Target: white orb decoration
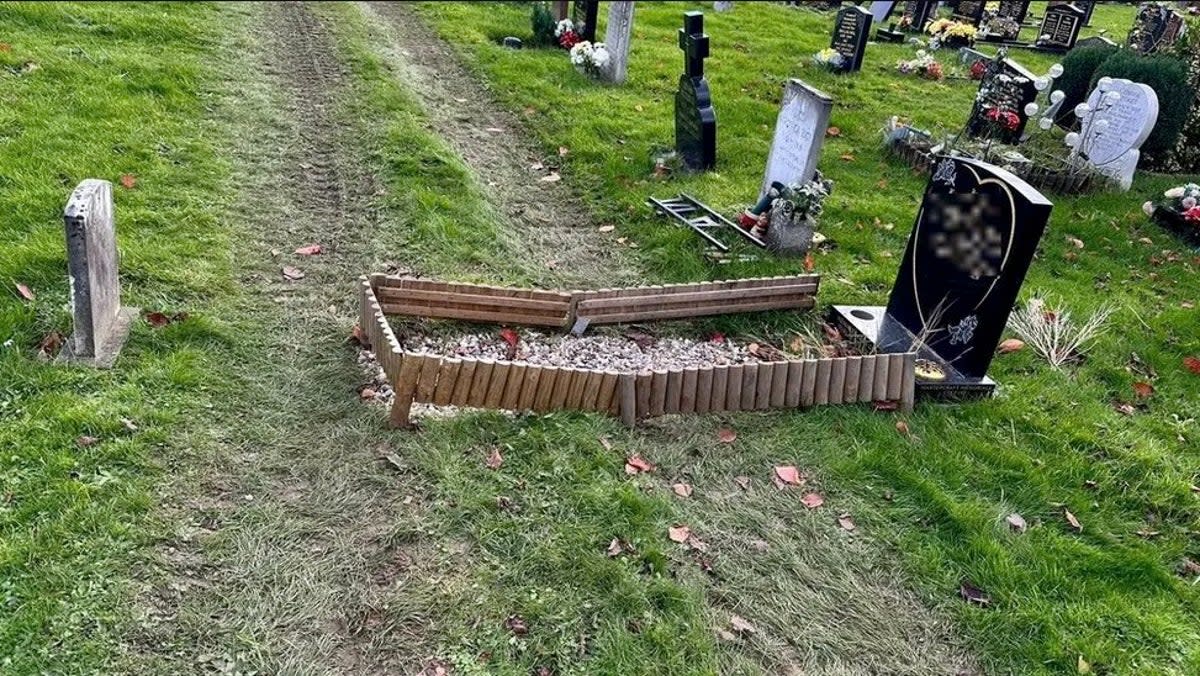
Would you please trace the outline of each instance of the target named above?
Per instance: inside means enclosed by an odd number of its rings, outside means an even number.
[[[1065,136],[1064,141],[1068,147],[1074,148],[1078,146],[1079,140],[1079,134],[1074,132],[1070,132]]]
[[[1061,102],[1065,97],[1065,93],[1061,90],[1057,90],[1052,92],[1050,96],[1050,102],[1053,104],[1057,104]]]
[[[1040,129],[1045,130],[1049,130],[1053,125],[1053,120],[1049,117],[1044,117],[1040,119],[1038,124]]]
[[[1064,70],[1061,64],[1057,63],[1049,67],[1048,74],[1053,78],[1058,78],[1063,74]]]
[[[1039,108],[1037,104],[1033,102],[1026,104],[1023,110],[1026,116],[1031,117],[1037,114]]]
[[[1037,91],[1043,91],[1050,86],[1050,79],[1043,77],[1039,77],[1034,80],[1034,86]]]
[[[1112,84],[1112,78],[1110,77],[1106,76],[1099,79],[1097,83],[1100,87],[1106,88]]]
[[[1096,120],[1093,124],[1093,127],[1096,132],[1102,132],[1106,130],[1109,125],[1109,121],[1105,119]]]
[[[1107,93],[1106,97],[1109,103],[1114,103],[1118,102],[1121,98],[1121,94],[1117,91],[1113,91],[1108,93]]]
[[[1086,116],[1091,110],[1091,107],[1086,103],[1080,103],[1074,108],[1074,112],[1077,117],[1082,118]]]

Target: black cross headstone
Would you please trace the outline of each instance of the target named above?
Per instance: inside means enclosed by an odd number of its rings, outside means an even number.
[[[1038,48],[1050,51],[1063,52],[1070,50],[1074,45],[1084,22],[1085,12],[1072,4],[1059,4],[1047,7],[1038,34],[1036,44]]]
[[[925,26],[928,22],[937,4],[936,0],[907,0],[904,4],[901,15],[900,27],[906,31],[919,33],[924,31]]]
[[[1028,119],[1024,109],[1027,104],[1037,99],[1036,76],[1010,58],[995,58],[988,62],[966,128],[967,135],[974,138],[989,137],[1008,144],[1019,143]],[[1015,114],[1018,123],[1012,127],[1005,125],[1006,113]]]
[[[684,26],[678,33],[679,48],[685,53],[685,70],[680,77],[678,90],[675,97],[675,130],[676,150],[685,164],[692,169],[707,170],[716,166],[716,118],[707,81],[704,76],[704,60],[709,54],[709,37],[703,32],[703,13],[693,11],[684,13]]]
[[[853,72],[861,69],[873,16],[866,10],[858,6],[847,6],[838,11],[836,18],[830,47],[842,56],[841,72]]]
[[[595,42],[598,18],[599,0],[574,0],[572,7],[571,18],[577,35],[584,41]]]

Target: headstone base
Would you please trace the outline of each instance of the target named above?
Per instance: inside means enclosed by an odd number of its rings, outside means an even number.
[[[110,333],[104,344],[96,348],[94,356],[82,356],[73,354],[74,339],[68,339],[60,353],[59,359],[64,362],[105,369],[112,368],[129,335],[133,322],[141,313],[140,308],[128,307],[122,307],[110,326]]]
[[[876,32],[876,39],[878,42],[891,43],[904,43],[906,36],[906,34],[900,31],[881,27]]]
[[[834,305],[830,312],[830,318],[846,338],[853,342],[859,342],[882,353],[905,352],[910,350],[916,341],[914,336],[902,325],[886,316],[886,308],[882,306],[866,306]],[[917,359],[934,362],[945,374],[944,378],[937,380],[922,379],[919,375],[915,382],[917,395],[925,398],[947,401],[958,401],[991,397],[996,388],[996,382],[986,376],[979,379],[964,376],[927,347],[921,346],[917,350]]]

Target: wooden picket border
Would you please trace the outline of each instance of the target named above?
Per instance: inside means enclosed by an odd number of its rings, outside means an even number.
[[[579,292],[571,294],[411,280],[378,275],[360,280],[360,325],[393,389],[395,397],[390,416],[391,426],[408,427],[412,403],[537,412],[564,410],[594,411],[619,417],[630,427],[643,419],[664,415],[813,407],[817,405],[895,401],[904,410],[912,409],[915,393],[915,353],[888,354],[706,366],[635,373],[559,367],[484,359],[450,357],[402,350],[386,318],[397,307],[411,308],[421,316],[449,317],[517,324],[566,325],[577,316],[587,316],[597,324],[715,314],[712,297],[741,308],[811,307],[817,283],[814,276],[791,277]],[[446,306],[432,305],[439,300],[433,294],[469,298]],[[759,301],[746,292],[767,294]],[[689,315],[681,311],[689,306],[696,310]],[[502,315],[495,319],[483,319],[483,315]],[[738,311],[727,306],[721,312]]]

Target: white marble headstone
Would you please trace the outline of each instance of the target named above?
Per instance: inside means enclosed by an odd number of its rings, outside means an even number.
[[[816,171],[833,103],[833,98],[797,79],[791,79],[786,83],[780,111],[775,127],[774,137],[760,194],[760,198],[767,192],[772,182],[779,182],[787,185],[806,182],[812,179]]]
[[[1159,103],[1155,91],[1147,85],[1124,79],[1105,79],[1090,93],[1087,103],[1096,112],[1086,119],[1086,126],[1081,132],[1079,151],[1096,170],[1117,182],[1123,191],[1130,189],[1140,154],[1140,147],[1153,130],[1158,117]],[[1120,94],[1117,101],[1111,102],[1113,92]]]

